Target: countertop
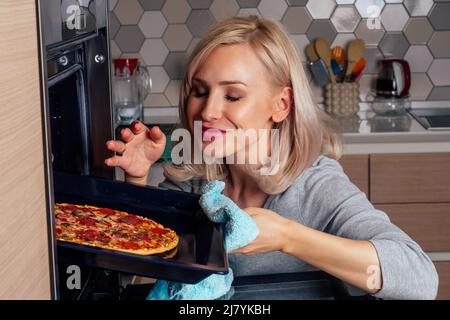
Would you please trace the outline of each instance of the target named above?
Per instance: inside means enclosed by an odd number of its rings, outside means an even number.
[[[344,150],[344,154],[395,153],[439,152],[450,152],[450,130],[440,131],[430,131],[421,126],[409,113],[403,115],[393,116],[383,116],[377,115],[369,110],[359,112],[356,116],[339,120],[343,128]]]
[[[450,130],[434,131],[427,130],[408,113],[403,115],[391,116],[384,116],[378,115],[371,111],[362,111],[352,117],[338,119],[344,131],[344,138],[346,143],[363,143],[410,142],[450,142]]]

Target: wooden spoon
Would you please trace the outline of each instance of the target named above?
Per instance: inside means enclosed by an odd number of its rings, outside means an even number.
[[[315,40],[314,45],[315,50],[317,54],[324,62],[327,67],[332,83],[336,82],[331,66],[331,51],[330,46],[327,40],[323,38],[319,38]]]
[[[313,44],[311,42],[306,48],[306,54],[308,58],[311,62],[315,62],[320,59],[319,58],[316,52]]]
[[[361,58],[364,58],[365,43],[364,41],[360,39],[356,39],[356,40],[351,41],[348,47],[347,54],[347,58],[348,62],[346,72],[346,78],[349,77],[358,62]]]

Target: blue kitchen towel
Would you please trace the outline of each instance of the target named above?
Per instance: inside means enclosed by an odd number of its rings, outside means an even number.
[[[199,201],[201,207],[211,221],[218,223],[225,223],[225,247],[227,251],[234,250],[243,247],[253,241],[259,235],[259,230],[252,217],[242,210],[229,198],[222,194],[225,186],[225,182],[216,180],[205,185],[202,189],[202,195]]]
[[[226,275],[213,274],[195,284],[188,284],[170,281],[158,280],[153,287],[147,299],[150,300],[209,300],[218,299],[226,295],[230,291],[233,280],[233,273],[230,267],[229,271]]]
[[[238,249],[252,242],[259,235],[259,230],[255,222],[247,213],[242,210],[230,199],[222,194],[225,184],[223,181],[212,181],[205,185],[202,190],[202,195],[199,201],[200,205],[205,213],[211,221],[225,224],[225,247],[227,251]],[[233,273],[230,267],[229,271],[226,275],[213,274],[204,279],[196,284],[187,284],[162,280],[158,280],[152,289],[147,299],[152,300],[209,300],[218,299],[225,296],[230,296],[229,294],[233,280]]]

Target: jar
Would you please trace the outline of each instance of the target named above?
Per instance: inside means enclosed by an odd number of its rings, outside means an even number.
[[[374,112],[379,115],[392,116],[405,114],[410,107],[411,107],[411,103],[408,97],[386,97],[376,96],[371,104],[371,107]]]
[[[369,120],[371,132],[406,132],[410,130],[412,122],[411,117],[406,114],[400,115],[388,115],[390,116],[382,115],[378,115],[378,114]]]
[[[351,117],[359,112],[359,83],[354,82],[352,83],[331,83],[325,86],[325,108],[328,113],[338,117]]]

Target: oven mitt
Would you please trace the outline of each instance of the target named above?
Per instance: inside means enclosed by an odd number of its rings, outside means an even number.
[[[210,220],[217,223],[224,223],[225,243],[225,247],[227,251],[234,250],[243,247],[253,241],[259,235],[259,230],[255,222],[247,213],[242,210],[230,199],[222,194],[225,186],[225,182],[216,180],[208,183],[202,189],[202,195],[199,201],[201,207]],[[213,274],[202,280],[196,284],[187,284],[162,280],[158,280],[152,289],[147,299],[152,300],[209,300],[218,299],[229,294],[233,280],[233,273],[230,267],[229,271],[226,275]]]

